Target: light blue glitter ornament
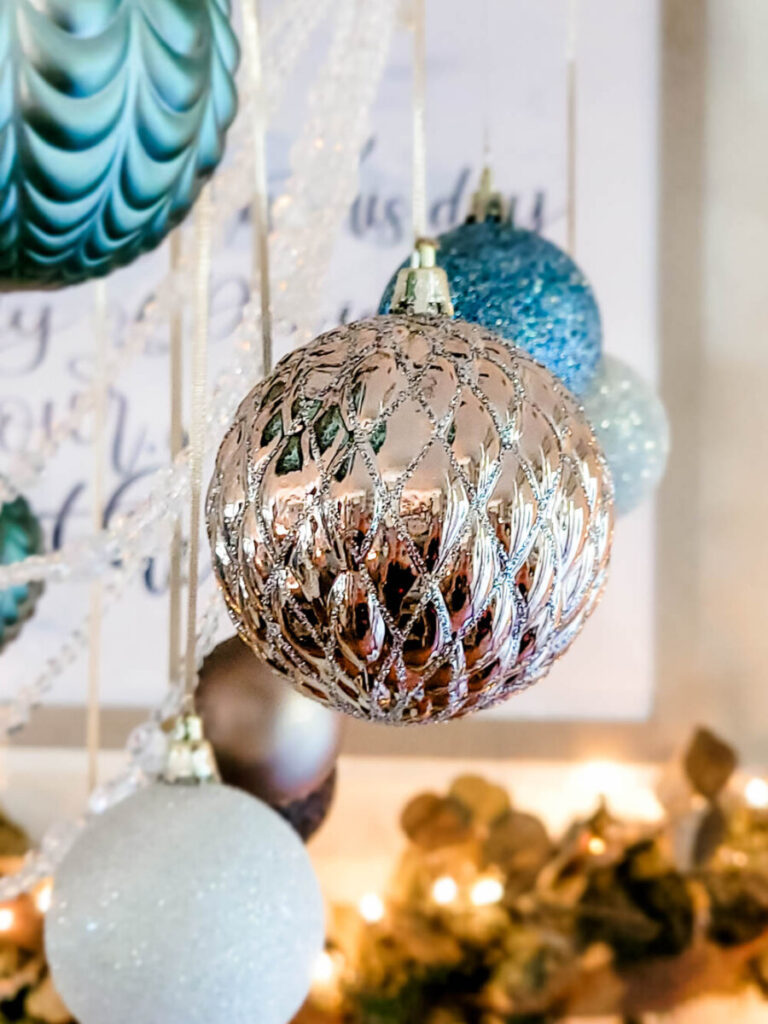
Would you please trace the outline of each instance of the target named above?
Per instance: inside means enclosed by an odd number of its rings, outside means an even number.
[[[42,531],[26,500],[19,497],[0,506],[0,565],[9,565],[20,561],[42,549]],[[17,635],[23,624],[32,615],[37,600],[42,592],[42,586],[37,583],[28,583],[0,591],[0,652]]]
[[[439,236],[438,262],[447,274],[457,319],[477,323],[526,350],[562,380],[577,395],[587,388],[599,361],[602,338],[599,310],[589,282],[570,256],[537,233],[515,227],[505,215],[501,198],[490,190],[490,180],[486,170],[473,202],[472,220]],[[380,302],[379,312],[388,312],[397,274],[393,275]]]
[[[108,273],[156,246],[189,210],[203,184],[222,158],[225,133],[236,112],[234,76],[239,48],[229,20],[229,0],[0,0],[0,288],[61,286]]]
[[[591,386],[583,399],[585,412],[603,449],[612,474],[615,489],[614,506],[619,515],[629,513],[651,494],[663,476],[669,450],[669,431],[665,409],[658,395],[634,370],[616,358],[606,355],[602,360]]]

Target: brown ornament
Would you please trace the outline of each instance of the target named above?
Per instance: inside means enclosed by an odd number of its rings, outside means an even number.
[[[206,735],[213,746],[223,781],[248,792],[277,808],[310,798],[326,785],[335,766],[340,742],[340,717],[324,707],[301,696],[243,644],[237,636],[217,646],[202,665],[196,699],[197,710],[203,720]]]
[[[275,810],[290,824],[305,842],[309,840],[324,822],[332,804],[336,789],[337,773],[335,768],[320,786],[305,797],[288,803],[273,805]]]

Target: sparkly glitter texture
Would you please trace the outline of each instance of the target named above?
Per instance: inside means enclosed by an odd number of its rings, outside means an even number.
[[[612,473],[615,490],[615,503],[617,514],[627,514],[652,493],[663,476],[669,450],[669,431],[665,409],[658,395],[637,373],[619,359],[605,355],[592,385],[584,399],[584,409],[603,448]]]
[[[23,560],[42,550],[42,531],[25,498],[19,497],[0,506],[0,565],[9,565]],[[0,651],[17,635],[23,624],[32,614],[43,587],[38,583],[23,583],[0,591]]]
[[[438,262],[447,272],[457,318],[482,325],[526,350],[555,374],[577,395],[583,392],[594,374],[601,352],[601,327],[599,311],[591,287],[580,269],[566,253],[536,233],[514,227],[510,224],[488,221],[460,225],[439,237]],[[395,281],[393,276],[382,298],[380,312],[388,312]]]
[[[76,842],[56,873],[52,908],[46,917],[46,944],[55,984],[75,1017],[83,1024],[210,1024],[225,1020],[228,1024],[285,1024],[298,1009],[309,988],[311,968],[323,945],[322,897],[301,840],[277,814],[253,798],[223,785],[171,786],[160,783],[139,792],[94,820]]]
[[[491,704],[539,679],[571,642],[597,601],[606,575],[612,524],[611,484],[601,454],[574,398],[547,370],[480,327],[440,317],[399,315],[375,318],[336,329],[290,355],[245,398],[221,446],[208,496],[207,515],[215,571],[241,636],[311,696],[356,716],[395,723],[447,719]]]

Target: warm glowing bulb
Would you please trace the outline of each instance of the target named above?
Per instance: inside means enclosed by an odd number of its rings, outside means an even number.
[[[576,766],[574,770],[577,777],[580,788],[590,793],[596,793],[604,795],[615,793],[618,785],[619,766],[614,762],[606,760],[590,760]]]
[[[336,966],[332,957],[327,951],[323,951],[318,957],[314,965],[312,973],[312,979],[315,984],[324,985],[328,985],[334,978],[336,971]]]
[[[47,913],[50,908],[52,899],[52,884],[49,882],[43,884],[36,893],[35,898],[35,902],[39,913],[43,914]]]
[[[499,902],[502,898],[504,893],[504,888],[500,881],[494,878],[480,878],[472,887],[470,894],[471,902],[476,906],[481,906],[488,905]]]
[[[6,908],[0,908],[0,932],[7,932],[13,927],[15,916],[13,910]]]
[[[446,905],[452,903],[456,898],[458,894],[458,886],[455,880],[449,876],[442,876],[435,881],[432,888],[432,897],[435,902],[441,905]]]
[[[601,838],[597,836],[592,836],[587,843],[589,853],[598,856],[604,854],[606,850],[606,842]]]
[[[768,782],[762,778],[754,777],[745,785],[745,798],[750,806],[757,809],[764,809],[768,808]]]
[[[375,923],[379,921],[383,918],[385,911],[384,903],[379,895],[373,892],[367,892],[360,900],[358,905],[361,916],[369,923]]]

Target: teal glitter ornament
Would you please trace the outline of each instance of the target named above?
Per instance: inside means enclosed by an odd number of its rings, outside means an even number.
[[[235,71],[240,53],[229,19],[229,0],[2,0],[0,7],[0,288],[58,287],[105,274],[155,247],[189,210],[201,188],[222,158],[225,134],[236,113]]]
[[[602,447],[612,474],[615,492],[614,503],[617,514],[622,515],[632,511],[656,489],[665,470],[669,449],[669,427],[663,403],[652,387],[632,369],[619,359],[605,354],[590,388],[583,400],[585,412]]]
[[[500,196],[490,192],[490,179],[484,174],[480,190],[475,195],[469,221],[439,236],[439,264],[447,272],[456,318],[480,325],[527,351],[565,383],[576,394],[581,394],[589,384],[597,367],[601,351],[602,335],[600,314],[591,286],[577,264],[564,251],[535,232],[515,227],[508,217]],[[396,273],[387,285],[379,307],[381,314],[388,311],[395,284]]]
[[[10,565],[42,551],[42,530],[27,501],[22,496],[0,506],[0,565]],[[27,583],[0,591],[0,652],[18,633],[25,621],[30,618],[43,588],[40,583]]]

